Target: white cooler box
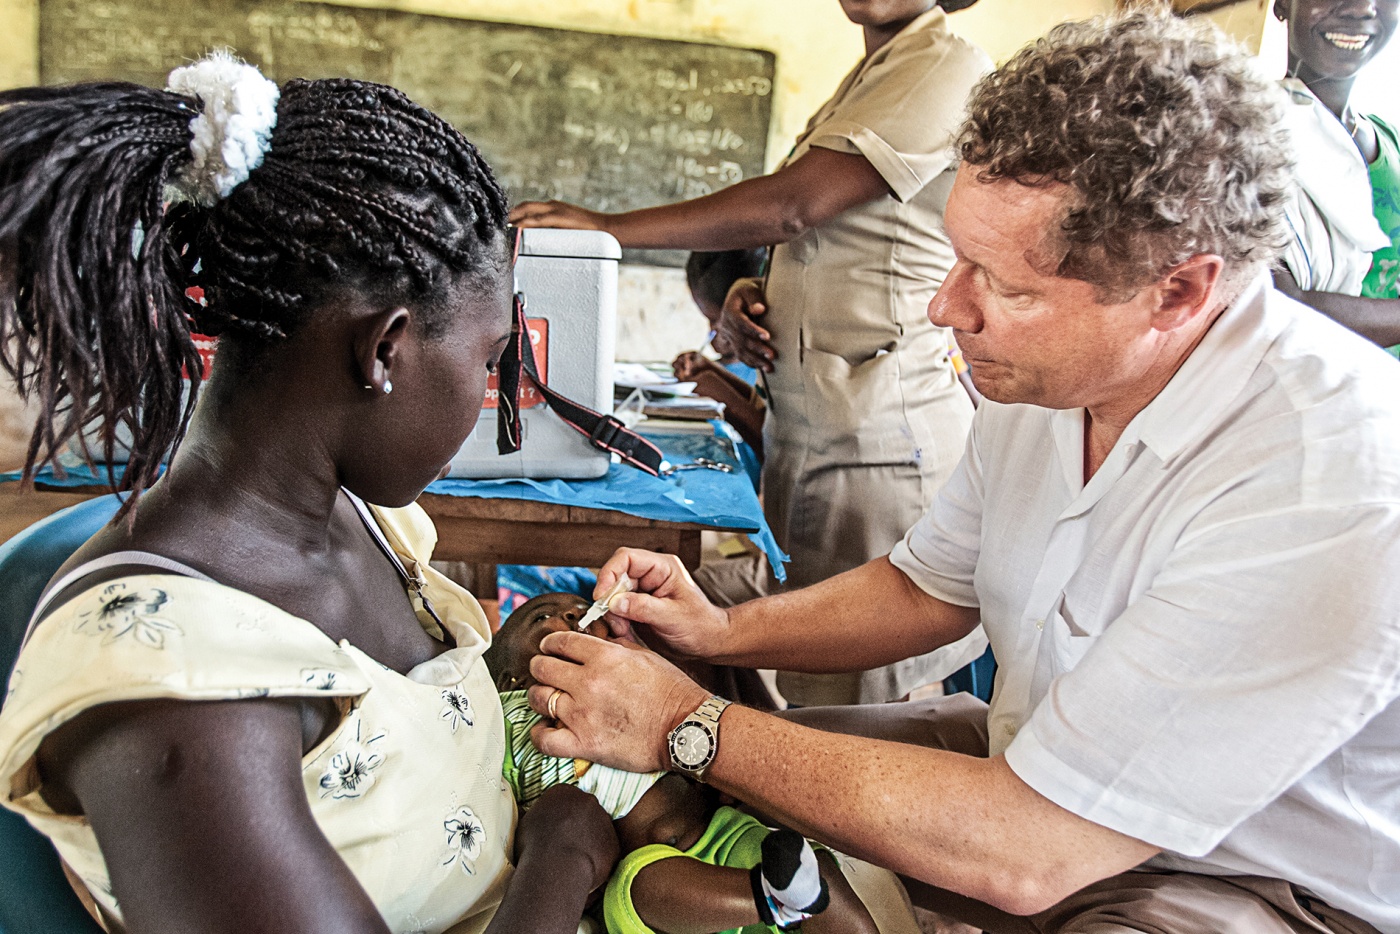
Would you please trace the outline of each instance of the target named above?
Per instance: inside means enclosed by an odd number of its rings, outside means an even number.
[[[622,252],[616,239],[604,232],[544,229],[525,229],[515,274],[516,288],[526,296],[526,313],[541,375],[553,390],[604,415],[613,412],[613,376],[618,264]],[[521,450],[504,456],[497,453],[496,384],[492,377],[478,424],[451,463],[448,476],[458,478],[535,478],[592,479],[608,473],[610,457],[546,406],[527,376],[521,375]]]

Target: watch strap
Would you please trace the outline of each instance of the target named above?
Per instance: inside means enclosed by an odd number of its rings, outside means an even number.
[[[706,722],[717,733],[719,725],[719,721],[721,714],[732,703],[716,695],[712,695],[698,707],[696,711],[686,719],[696,719]]]
[[[703,783],[709,767],[713,762],[718,750],[720,718],[731,702],[714,694],[703,702],[693,713],[688,716],[672,731],[673,735],[690,723],[698,722],[707,728],[711,736],[712,748],[707,762],[699,768],[689,768],[672,758],[672,768],[692,776],[698,781]]]

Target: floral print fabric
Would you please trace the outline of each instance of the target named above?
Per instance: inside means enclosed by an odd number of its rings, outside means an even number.
[[[475,599],[427,567],[435,533],[418,507],[374,512],[395,551],[423,569],[431,601],[457,645],[404,675],[388,670],[347,642],[334,643],[313,625],[247,594],[216,584],[163,573],[128,577],[98,585],[56,610],[36,629],[24,651],[0,718],[0,766],[10,793],[2,802],[47,835],[99,904],[120,919],[101,854],[87,821],[54,815],[42,800],[34,755],[42,738],[67,719],[96,704],[144,698],[222,699],[323,696],[335,699],[344,716],[336,730],[302,759],[303,784],[313,815],[395,932],[470,934],[486,927],[509,873],[516,805],[502,777],[506,740],[497,693],[481,659],[490,632]]]

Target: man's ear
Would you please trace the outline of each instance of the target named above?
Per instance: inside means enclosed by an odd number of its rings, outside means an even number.
[[[1165,332],[1174,330],[1213,310],[1218,304],[1217,293],[1225,267],[1224,258],[1213,254],[1197,254],[1169,270],[1155,286],[1156,307],[1152,312],[1152,325],[1154,329]]]
[[[355,323],[354,349],[357,377],[364,388],[381,394],[391,392],[394,368],[401,358],[403,344],[408,335],[411,316],[406,308],[397,307],[366,315]]]
[[[1287,0],[1274,0],[1273,7],[1273,14],[1277,20],[1281,22],[1286,21],[1288,14],[1288,4]]]

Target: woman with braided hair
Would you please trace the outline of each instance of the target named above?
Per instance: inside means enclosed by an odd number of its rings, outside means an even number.
[[[225,55],[174,71],[167,92],[115,83],[0,92],[0,342],[5,367],[42,409],[26,469],[49,463],[71,441],[91,436],[110,462],[122,426],[132,452],[119,482],[130,491],[122,516],[92,538],[59,574],[35,615],[0,718],[1,801],[51,838],[98,920],[125,932],[573,932],[590,893],[606,880],[618,847],[607,816],[591,797],[561,786],[520,821],[502,774],[504,738],[499,700],[481,658],[490,632],[476,601],[428,568],[435,533],[413,501],[456,451],[477,420],[487,376],[508,339],[510,280],[505,197],[474,147],[443,121],[390,88],[356,81],[291,81],[283,89]],[[209,384],[201,387],[191,329],[221,337]]]

